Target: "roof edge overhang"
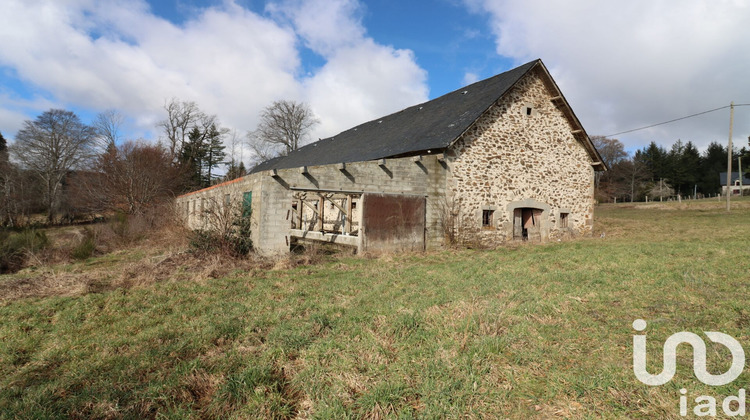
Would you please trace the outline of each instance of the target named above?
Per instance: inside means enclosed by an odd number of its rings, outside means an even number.
[[[494,106],[510,92],[516,87],[518,83],[537,68],[541,69],[548,86],[557,95],[553,100],[557,99],[557,105],[563,112],[568,119],[573,128],[572,135],[582,144],[592,160],[591,164],[595,171],[605,171],[609,170],[587,134],[580,121],[575,114],[556,83],[541,59],[536,59],[533,65],[522,75],[486,109],[458,136],[446,147],[451,147],[460,139],[486,114],[488,110]]]
[[[583,126],[557,84],[552,77],[547,68],[540,59],[533,68],[540,68],[544,75],[550,87],[556,95],[553,99],[555,105],[561,110],[568,119],[573,129],[572,134],[584,147],[592,160],[591,165],[597,171],[606,171],[609,169],[596,149],[588,134],[586,132]]]
[[[478,121],[493,107],[497,104],[499,100],[505,97],[507,93],[513,90],[519,82],[519,81],[523,79],[535,68],[537,64],[541,63],[541,59],[536,59],[534,64],[525,71],[524,74],[517,78],[515,82],[508,88],[496,99],[475,119],[454,139],[444,148],[447,149],[452,148],[456,142],[460,140],[471,128],[475,126]]]

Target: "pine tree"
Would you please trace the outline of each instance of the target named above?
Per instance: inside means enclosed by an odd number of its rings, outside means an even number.
[[[247,172],[243,162],[241,162],[238,164],[234,161],[230,161],[229,164],[227,173],[225,176],[225,180],[227,181],[239,178],[245,176]]]
[[[0,133],[0,163],[7,162],[8,162],[9,158],[7,143],[1,132]]]
[[[668,174],[668,154],[666,150],[652,141],[649,145],[642,150],[642,158],[644,163],[648,168],[652,176],[652,181],[657,181],[661,178],[666,178]]]
[[[205,136],[207,140],[205,146],[205,151],[203,165],[206,171],[206,175],[204,179],[204,186],[210,186],[213,179],[213,169],[219,166],[224,161],[226,154],[224,151],[225,147],[223,144],[223,133],[217,128],[215,124],[212,124]]]
[[[698,187],[701,192],[705,194],[713,194],[721,192],[719,174],[726,171],[727,157],[727,152],[725,147],[721,144],[717,142],[711,142],[708,146],[700,160],[700,176],[698,180]]]
[[[204,143],[204,135],[198,127],[193,127],[188,135],[188,140],[182,150],[181,160],[181,165],[187,178],[189,188],[193,189],[205,186],[203,182],[203,162],[206,155],[207,149]]]

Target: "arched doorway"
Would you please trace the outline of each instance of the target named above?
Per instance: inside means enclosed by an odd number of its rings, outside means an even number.
[[[527,240],[544,242],[548,239],[550,226],[549,227],[550,207],[548,204],[532,199],[519,200],[508,204],[507,208],[512,218],[512,222],[509,227],[508,237],[514,240]]]

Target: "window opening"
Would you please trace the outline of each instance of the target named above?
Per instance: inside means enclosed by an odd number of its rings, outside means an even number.
[[[483,210],[482,215],[482,227],[492,227],[493,223],[493,215],[494,211],[492,210]]]

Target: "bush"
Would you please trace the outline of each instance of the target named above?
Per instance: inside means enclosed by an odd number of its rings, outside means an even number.
[[[192,233],[190,240],[190,247],[196,252],[202,254],[222,254],[234,257],[241,257],[247,255],[252,249],[252,244],[250,224],[250,218],[241,216],[236,218],[232,223],[233,229],[223,232],[216,230],[197,230]]]
[[[32,229],[26,229],[14,234],[7,231],[0,231],[0,274],[5,273],[11,273],[19,270],[26,264],[29,254],[35,253],[41,251],[49,246],[49,239],[43,231]]]
[[[91,230],[86,230],[85,236],[81,242],[71,250],[71,257],[77,260],[84,260],[90,258],[93,254],[96,248],[96,238]]]

